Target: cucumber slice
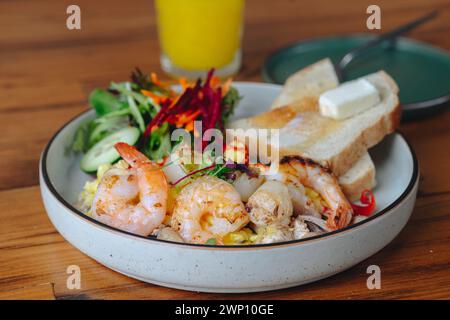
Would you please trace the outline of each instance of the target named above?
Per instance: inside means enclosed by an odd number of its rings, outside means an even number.
[[[107,136],[98,142],[91,148],[87,152],[82,159],[80,165],[82,170],[89,173],[95,172],[101,164],[109,163],[110,164],[117,160],[120,156],[114,147],[117,142],[124,142],[133,145],[138,141],[140,134],[139,128],[131,127],[127,127]]]
[[[119,116],[121,117],[114,117],[110,119],[102,119],[103,121],[96,125],[94,129],[90,134],[89,139],[89,147],[91,147],[108,135],[119,130],[123,128],[128,127],[128,122],[129,122],[127,117]]]

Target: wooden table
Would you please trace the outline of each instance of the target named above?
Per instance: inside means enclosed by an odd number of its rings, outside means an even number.
[[[41,201],[38,183],[38,160],[43,147],[57,129],[75,115],[87,108],[86,97],[93,88],[107,86],[110,80],[125,80],[136,65],[147,71],[159,71],[159,50],[152,2],[148,0],[118,1],[67,1],[33,0],[7,1],[0,2],[0,171],[0,298],[65,299],[173,299],[177,298],[196,299],[260,298],[279,299],[382,299],[450,298],[450,109],[434,117],[402,125],[400,130],[411,142],[420,160],[421,174],[419,197],[411,220],[398,237],[382,251],[347,271],[316,283],[281,291],[247,295],[203,294],[164,288],[136,281],[109,270],[78,251],[63,239],[48,220]],[[293,1],[249,0],[247,4],[244,43],[244,62],[238,79],[261,81],[260,69],[268,54],[279,47],[308,37],[355,32],[365,32],[366,8],[373,1]],[[450,0],[413,0],[391,1],[376,1],[382,7],[382,30],[388,30],[435,8],[441,9],[441,16],[412,33],[412,37],[450,50]],[[65,26],[67,6],[75,2],[82,8],[82,31],[68,31]],[[369,291],[366,286],[366,267],[373,264],[380,265],[382,272],[382,289]],[[68,290],[66,268],[73,264],[81,266],[81,290]]]

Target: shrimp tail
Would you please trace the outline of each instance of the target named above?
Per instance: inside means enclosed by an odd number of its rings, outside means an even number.
[[[135,147],[123,142],[119,142],[114,145],[116,149],[120,155],[130,166],[134,168],[151,165],[153,164],[150,160]]]
[[[344,206],[339,206],[338,209],[331,213],[326,222],[328,228],[335,230],[341,229],[345,227],[350,224],[351,220],[353,217],[353,211],[348,208],[342,207]]]

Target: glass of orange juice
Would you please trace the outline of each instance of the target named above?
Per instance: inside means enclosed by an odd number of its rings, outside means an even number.
[[[216,69],[215,75],[224,77],[234,74],[239,70],[241,62],[241,39],[243,28],[244,0],[155,0],[158,28],[161,50],[161,63],[163,70],[172,75],[193,78],[204,76],[211,67]]]

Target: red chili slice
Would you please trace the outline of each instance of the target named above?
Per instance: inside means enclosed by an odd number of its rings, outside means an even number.
[[[371,190],[366,189],[364,190],[363,190],[361,194],[360,201],[363,205],[351,204],[352,207],[354,211],[355,215],[369,216],[375,211],[376,205],[376,201],[374,196]]]

